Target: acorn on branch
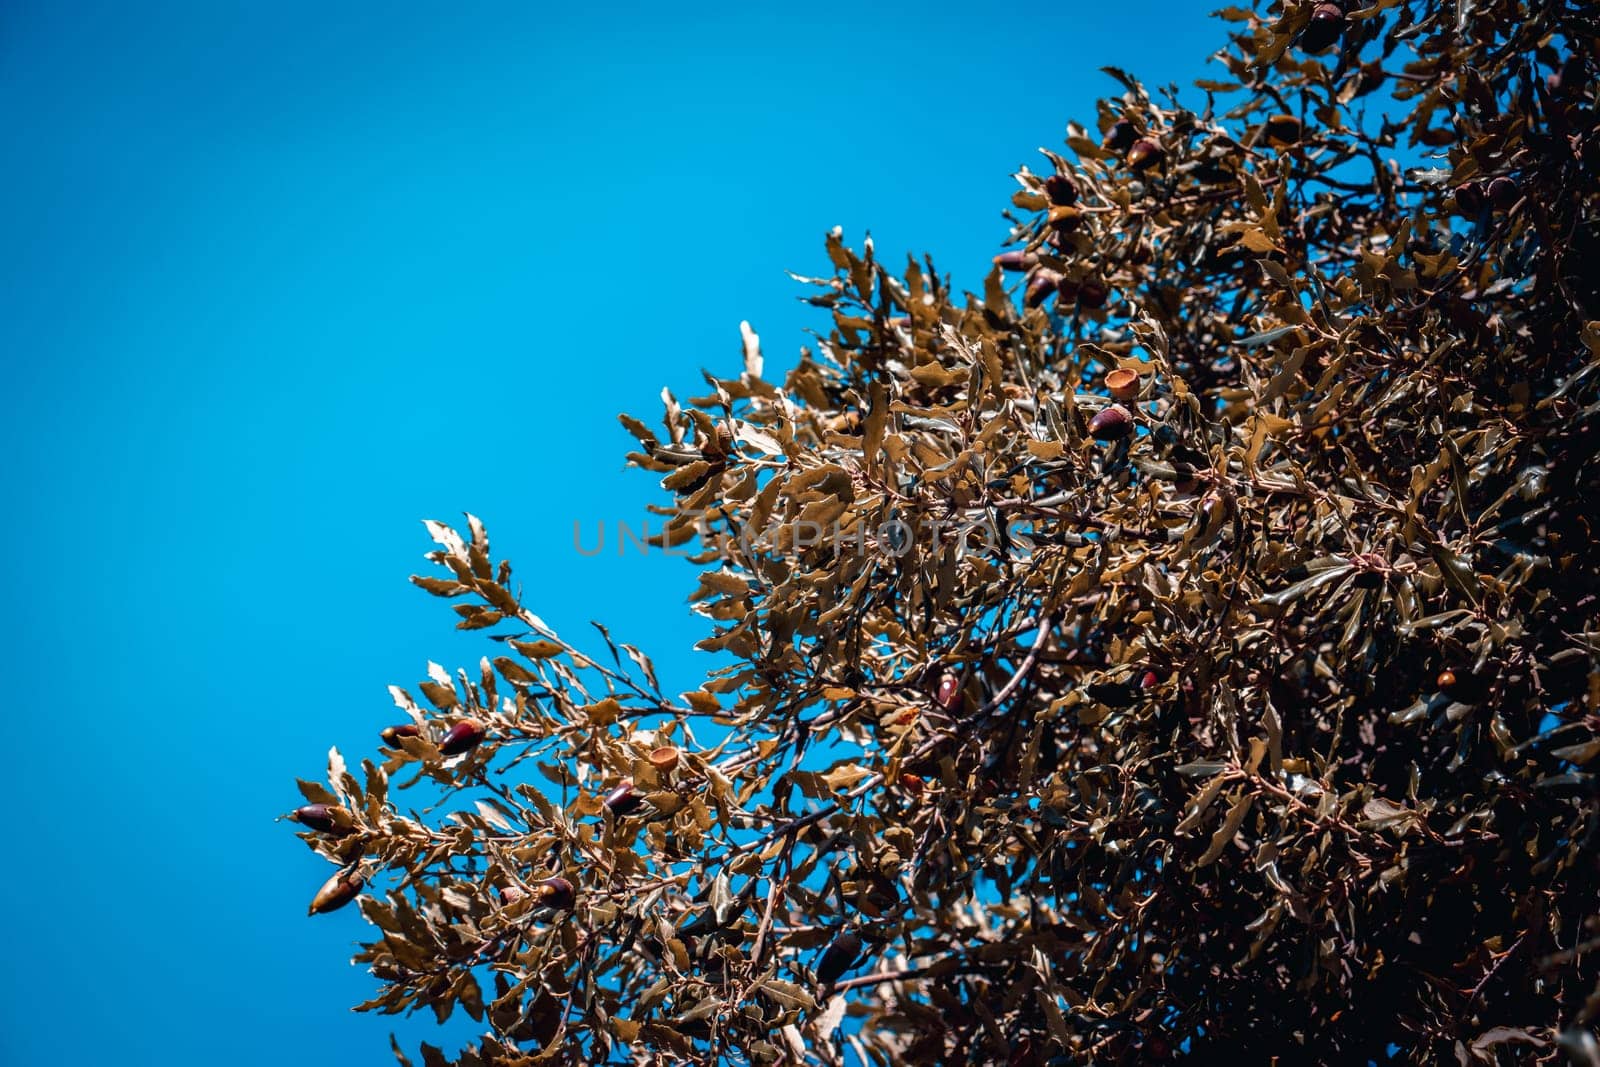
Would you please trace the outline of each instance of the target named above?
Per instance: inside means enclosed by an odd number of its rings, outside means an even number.
[[[623,817],[637,810],[643,802],[643,798],[637,793],[632,780],[625,780],[609,793],[604,799],[603,804],[617,817]]]
[[[414,723],[404,723],[387,726],[380,731],[380,736],[384,744],[388,747],[397,749],[401,747],[400,739],[410,737],[420,737],[422,732],[420,727]]]
[[[1013,272],[1019,272],[1027,270],[1037,262],[1037,255],[1021,250],[1012,250],[993,256],[993,262],[1004,271]]]
[[[1455,213],[1465,218],[1475,218],[1480,214],[1485,202],[1483,186],[1477,182],[1464,182],[1454,188]]]
[[[1128,166],[1134,170],[1142,172],[1158,166],[1163,162],[1165,154],[1160,142],[1150,138],[1144,138],[1135,142],[1128,151],[1125,160]]]
[[[440,752],[447,757],[463,754],[473,749],[485,739],[487,732],[485,726],[476,718],[466,718],[452,725],[438,745]]]
[[[1105,442],[1120,440],[1129,436],[1135,431],[1134,419],[1129,411],[1116,403],[1101,410],[1090,421],[1088,429],[1090,434],[1094,439]]]
[[[1496,210],[1503,212],[1511,210],[1521,198],[1521,191],[1516,181],[1509,177],[1502,175],[1490,181],[1485,191],[1490,201]]]
[[[1299,142],[1302,135],[1302,122],[1292,114],[1274,114],[1266,120],[1264,130],[1268,143],[1276,147],[1289,147]]]
[[[1117,120],[1108,130],[1103,143],[1105,148],[1113,152],[1119,153],[1126,152],[1135,142],[1138,138],[1138,130],[1130,120],[1125,118]]]
[[[852,930],[846,929],[838,934],[822,955],[816,967],[816,976],[821,986],[830,987],[841,977],[855,966],[859,960],[863,946],[860,937]]]
[[[327,880],[318,890],[309,906],[308,915],[331,912],[340,909],[355,899],[364,885],[364,879],[353,870],[338,872]]]
[[[1052,204],[1062,206],[1074,205],[1078,197],[1077,186],[1069,176],[1061,174],[1055,174],[1046,179],[1044,183],[1044,189],[1047,197]]]
[[[349,825],[342,809],[332,805],[319,803],[306,805],[296,809],[288,815],[289,819],[312,830],[337,836],[346,836],[353,832],[353,827]]]
[[[558,910],[570,910],[575,902],[575,889],[572,883],[564,877],[556,876],[541,881],[534,889],[542,905]]]
[[[940,677],[935,694],[935,703],[947,712],[953,712],[959,709],[963,701],[963,697],[959,678],[955,673],[946,672]]]
[[[1347,20],[1343,9],[1338,3],[1318,3],[1313,10],[1310,22],[1302,32],[1299,43],[1301,48],[1310,53],[1320,52],[1339,41],[1345,31]]]
[[[1097,279],[1090,278],[1082,281],[1078,284],[1077,297],[1079,305],[1084,308],[1093,310],[1103,308],[1109,300],[1110,291],[1106,285]]]

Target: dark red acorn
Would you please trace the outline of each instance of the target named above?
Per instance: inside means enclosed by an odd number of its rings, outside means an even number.
[[[1134,143],[1127,153],[1126,160],[1129,167],[1137,171],[1144,171],[1160,165],[1164,158],[1164,151],[1159,142],[1146,137]]]
[[[1342,36],[1346,27],[1346,17],[1342,8],[1336,3],[1320,3],[1314,9],[1309,23],[1300,36],[1300,47],[1307,52],[1314,53],[1319,52],[1336,43]]]
[[[400,738],[421,736],[421,729],[416,723],[404,723],[385,727],[380,732],[380,736],[384,744],[391,748],[400,748]]]
[[[1037,256],[1021,250],[1014,250],[1001,253],[993,257],[993,262],[1003,270],[1015,272],[1025,271],[1037,261]]]
[[[342,817],[342,810],[332,805],[318,803],[300,807],[289,814],[289,819],[315,831],[345,836],[352,832],[353,828],[346,824]]]
[[[958,709],[962,702],[962,695],[959,677],[955,674],[947,672],[941,676],[935,693],[935,702],[947,712],[952,712]]]
[[[857,964],[862,948],[862,940],[853,930],[843,930],[834,940],[824,952],[816,968],[816,977],[821,985],[830,986]]]
[[[1104,140],[1104,146],[1111,151],[1119,153],[1127,151],[1138,138],[1138,131],[1132,122],[1127,119],[1120,119],[1109,128]]]
[[[1158,675],[1153,671],[1147,670],[1141,678],[1141,687],[1145,689],[1150,689],[1159,685],[1160,680]]]
[[[1056,290],[1058,278],[1053,272],[1044,272],[1040,271],[1029,283],[1025,295],[1024,302],[1027,307],[1036,308],[1044,304]]]
[[[1104,283],[1096,279],[1085,279],[1079,284],[1077,296],[1080,306],[1089,309],[1099,309],[1105,306],[1109,298],[1109,289]]]
[[[1119,405],[1113,404],[1103,409],[1092,418],[1089,424],[1090,435],[1098,441],[1116,441],[1130,436],[1134,430],[1134,419],[1128,410]]]
[[[327,880],[318,890],[309,906],[308,915],[331,912],[343,907],[356,897],[364,885],[364,879],[358,874],[352,871],[340,871]]]
[[[1476,218],[1481,211],[1484,204],[1484,192],[1482,184],[1477,182],[1466,182],[1457,186],[1454,191],[1455,210],[1458,215],[1467,218]]]
[[[566,910],[571,908],[575,901],[575,890],[573,884],[565,878],[557,876],[542,880],[535,889],[542,904],[557,910]]]
[[[620,817],[625,816],[638,809],[643,802],[643,798],[638,795],[631,780],[625,780],[608,794],[602,803],[616,816]]]
[[[1078,197],[1078,191],[1076,185],[1069,176],[1056,173],[1045,180],[1044,185],[1046,195],[1052,204],[1065,206],[1074,204]]]
[[[897,781],[900,789],[913,798],[922,796],[927,783],[922,777],[908,772],[899,775]]]
[[[1521,198],[1521,193],[1517,184],[1512,178],[1505,176],[1498,176],[1487,185],[1486,193],[1494,207],[1501,212],[1510,210]]]
[[[467,718],[456,723],[447,732],[438,747],[441,753],[446,756],[460,755],[471,750],[484,740],[487,731],[482,723],[474,718]]]
[[[1267,119],[1265,125],[1265,134],[1269,143],[1276,146],[1285,147],[1298,143],[1302,135],[1302,124],[1298,118],[1290,114],[1275,114]]]

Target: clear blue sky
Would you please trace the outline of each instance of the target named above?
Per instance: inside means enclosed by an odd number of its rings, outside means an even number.
[[[653,480],[622,468],[621,409],[655,418],[662,384],[694,394],[702,367],[736,371],[741,317],[761,331],[771,363],[786,364],[820,318],[782,272],[827,273],[822,233],[841,224],[853,244],[870,227],[881,255],[921,249],[973,286],[1003,237],[1010,173],[1117,86],[1095,69],[1108,62],[1187,85],[1224,33],[1195,3],[736,6],[467,4],[5,2],[0,8],[0,440],[9,566],[3,603],[11,838],[0,894],[8,929],[0,970],[0,1064],[384,1063],[390,1026],[413,1048],[432,1023],[351,1015],[373,981],[345,962],[363,926],[355,909],[308,921],[305,902],[329,870],[272,817],[295,804],[292,776],[315,774],[332,742],[357,758],[393,714],[383,687],[423,678],[425,662],[475,663],[480,647],[455,635],[447,608],[406,584],[428,546],[419,518],[481,514],[544,617],[573,636],[593,617],[649,650],[678,690],[698,677],[688,569],[674,560],[577,556],[572,522],[640,518]]]

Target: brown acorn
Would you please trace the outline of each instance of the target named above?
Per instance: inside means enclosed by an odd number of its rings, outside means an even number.
[[[1149,138],[1143,138],[1134,143],[1128,151],[1125,160],[1130,168],[1141,172],[1160,165],[1164,158],[1164,151],[1159,142]]]
[[[404,723],[385,727],[380,732],[380,736],[386,747],[400,749],[400,738],[421,736],[421,729],[416,723]]]
[[[343,810],[334,806],[320,803],[299,807],[289,814],[289,819],[315,831],[342,836],[346,836],[354,831],[343,818]]]
[[[1058,278],[1054,273],[1041,271],[1030,281],[1025,292],[1024,302],[1026,307],[1037,308],[1044,304],[1056,290]]]
[[[1071,302],[1077,300],[1080,282],[1064,275],[1057,280],[1057,292],[1063,302]]]
[[[1275,146],[1284,147],[1298,143],[1302,134],[1302,124],[1298,118],[1289,114],[1276,114],[1266,119],[1265,132],[1268,143]]]
[[[638,809],[644,800],[636,793],[632,780],[625,780],[609,793],[602,802],[617,817],[625,816]]]
[[[1074,204],[1078,197],[1078,191],[1076,185],[1069,176],[1056,173],[1045,180],[1044,185],[1046,195],[1052,204],[1065,206]]]
[[[1134,432],[1135,426],[1133,416],[1122,406],[1114,404],[1103,409],[1092,418],[1089,424],[1090,435],[1097,440],[1109,442],[1126,438]]]
[[[1126,368],[1118,368],[1106,373],[1104,383],[1110,395],[1118,401],[1131,401],[1137,397],[1140,386],[1140,377],[1136,371]]]
[[[1457,676],[1450,669],[1445,669],[1439,673],[1436,679],[1436,685],[1437,689],[1443,692],[1448,693],[1456,688],[1458,683]]]
[[[679,750],[671,745],[658,747],[651,751],[648,758],[652,766],[659,772],[663,774],[669,772],[679,764]]]
[[[953,673],[946,672],[940,678],[935,695],[935,702],[947,712],[952,712],[958,709],[963,701],[959,677]]]
[[[731,427],[725,424],[719,424],[715,429],[714,439],[722,455],[732,454],[735,442],[735,434]]]
[[[503,903],[507,905],[513,905],[521,901],[526,898],[528,894],[522,889],[515,885],[508,885],[500,888],[499,892]]]
[[[1119,153],[1127,151],[1138,138],[1138,130],[1129,119],[1119,119],[1108,130],[1104,140],[1104,146],[1111,151]]]
[[[897,783],[902,791],[914,798],[922,795],[926,787],[926,780],[919,776],[908,772],[898,775]]]
[[[993,256],[993,262],[1004,271],[1016,272],[1025,271],[1037,262],[1037,256],[1021,250],[1012,250]]]
[[[535,891],[543,905],[559,910],[571,909],[575,901],[575,890],[573,884],[564,877],[557,876],[540,881]]]
[[[1302,33],[1299,42],[1302,49],[1311,53],[1319,52],[1338,42],[1344,32],[1346,25],[1346,18],[1343,9],[1337,3],[1320,3],[1314,9],[1310,21]]]
[[[1496,210],[1504,212],[1512,209],[1521,198],[1521,193],[1517,183],[1511,178],[1503,175],[1493,179],[1486,188],[1486,194]]]
[[[1466,182],[1457,186],[1454,191],[1455,213],[1466,218],[1476,218],[1480,213],[1484,204],[1484,192],[1481,183],[1473,182]]]
[[[466,718],[452,725],[438,745],[440,752],[446,756],[454,756],[468,752],[484,740],[487,730],[480,721],[474,718]]]
[[[1057,205],[1051,207],[1048,212],[1048,218],[1055,231],[1061,233],[1071,233],[1079,227],[1082,221],[1083,213],[1079,208],[1069,205]]]
[[[821,985],[830,986],[857,964],[863,945],[859,936],[853,931],[846,929],[839,934],[824,952],[816,968],[816,977]]]
[[[1078,303],[1083,307],[1089,309],[1099,309],[1105,306],[1109,298],[1109,290],[1104,283],[1096,279],[1085,279],[1078,286]]]
[[[308,915],[331,912],[343,907],[356,897],[364,885],[364,879],[353,871],[340,871],[327,880],[318,890],[309,906]]]

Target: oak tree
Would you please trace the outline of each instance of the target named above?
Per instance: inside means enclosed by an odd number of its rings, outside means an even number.
[[[661,478],[661,544],[682,547],[700,570],[692,599],[724,664],[691,693],[665,693],[639,648],[553,632],[475,518],[461,530],[430,522],[435,570],[412,580],[487,639],[481,662],[392,692],[400,708],[353,771],[335,751],[325,785],[302,781],[301,837],[334,865],[311,910],[358,904],[371,929],[356,958],[380,984],[361,1011],[469,1013],[483,1036],[450,1054],[424,1044],[423,1063],[1137,1063],[1225,1055],[1249,1062],[1598,1063],[1600,888],[1600,556],[1593,545],[1600,472],[1600,133],[1595,116],[1600,8],[1575,2],[1293,2],[1226,8],[1217,76],[1180,93],[1108,68],[1119,89],[1017,178],[1002,249],[978,293],[957,292],[929,259],[894,265],[832,233],[824,275],[803,280],[823,330],[781,382],[766,377],[758,339],[746,330],[743,366],[666,405],[658,428],[625,416],[634,465]],[[431,818],[395,796],[410,786],[431,794]]]

